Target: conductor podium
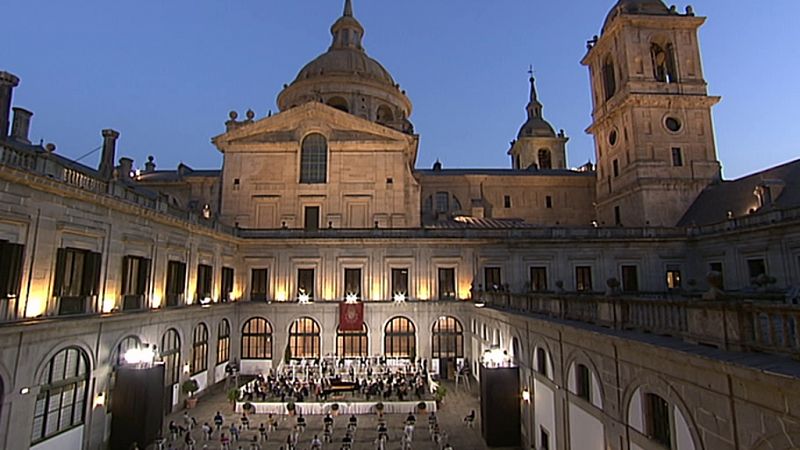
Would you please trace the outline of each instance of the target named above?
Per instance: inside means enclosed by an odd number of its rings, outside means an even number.
[[[117,372],[114,388],[111,408],[112,418],[110,442],[110,449],[129,449],[134,442],[142,449],[154,442],[161,432],[162,424],[164,365],[155,365],[148,368],[142,368],[120,367]]]
[[[489,447],[514,447],[520,445],[520,383],[518,367],[503,366],[499,367],[487,367],[482,364],[480,370],[481,430],[483,438]]]

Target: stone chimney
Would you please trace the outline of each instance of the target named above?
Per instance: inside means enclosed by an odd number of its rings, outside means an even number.
[[[8,138],[10,113],[13,89],[19,85],[19,78],[9,72],[0,71],[0,140]]]
[[[119,180],[131,180],[131,173],[133,165],[133,160],[126,157],[122,157],[119,161],[118,172],[119,170]]]
[[[101,177],[106,180],[111,179],[113,173],[116,147],[116,142],[119,136],[119,132],[111,129],[106,129],[101,131],[104,139],[102,149],[101,159],[98,171]],[[126,174],[129,173],[130,169]]]
[[[30,123],[33,113],[22,108],[14,107],[13,110],[13,119],[11,133],[11,138],[19,142],[30,144],[29,135]]]

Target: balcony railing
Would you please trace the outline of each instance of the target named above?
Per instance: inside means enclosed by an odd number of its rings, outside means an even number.
[[[490,307],[512,312],[541,315],[561,319],[588,323],[619,330],[632,330],[680,338],[687,341],[734,351],[759,351],[785,354],[800,358],[800,305],[783,304],[770,300],[746,300],[738,298],[721,301],[706,301],[690,299],[655,299],[568,294],[522,294],[481,292],[477,294],[478,301]]]

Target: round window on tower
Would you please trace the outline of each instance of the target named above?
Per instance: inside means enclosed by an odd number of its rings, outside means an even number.
[[[618,140],[618,133],[616,129],[615,129],[610,132],[608,137],[608,141],[611,146],[615,146],[617,144]]]
[[[667,129],[672,132],[675,133],[679,132],[682,128],[682,124],[680,120],[674,117],[670,117],[672,116],[666,118],[664,123]]]

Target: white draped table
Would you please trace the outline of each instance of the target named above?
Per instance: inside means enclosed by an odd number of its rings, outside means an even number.
[[[331,407],[334,403],[339,405],[338,414],[347,416],[352,415],[363,415],[376,413],[375,405],[380,402],[309,402],[295,403],[297,413],[301,413],[304,415],[324,415],[331,412]],[[416,407],[421,402],[417,401],[391,402],[383,402],[385,414],[408,414],[417,412]],[[284,415],[288,414],[286,407],[286,403],[260,402],[250,402],[253,406],[256,414],[263,414]],[[426,407],[426,412],[436,412],[436,401],[425,401]],[[243,412],[243,406],[246,402],[236,402],[235,412],[239,413]]]

